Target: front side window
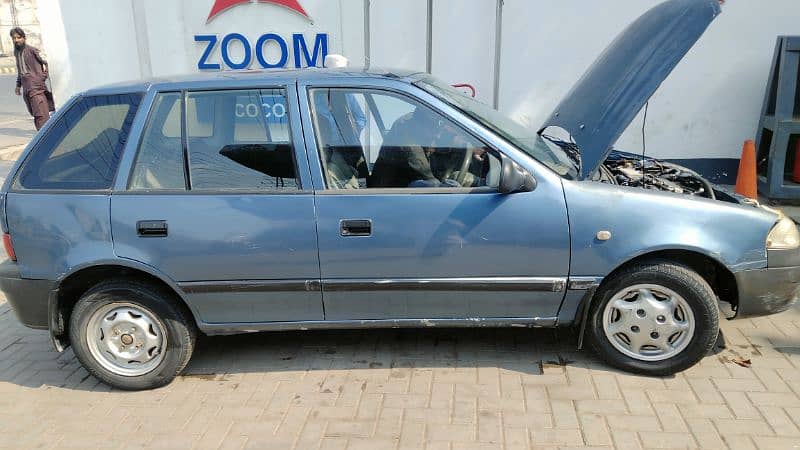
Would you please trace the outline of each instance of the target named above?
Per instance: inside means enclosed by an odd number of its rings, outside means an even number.
[[[37,145],[24,165],[15,183],[15,188],[33,189],[102,190],[111,188],[128,136],[129,131],[141,100],[141,94],[123,94],[85,97],[81,98],[53,123],[47,134]]]
[[[294,151],[290,132],[286,94],[282,89],[200,92],[190,92],[187,97],[186,124],[190,185],[192,190],[299,190],[296,169]]]
[[[577,179],[580,163],[577,156],[566,152],[565,150],[539,135],[534,129],[530,129],[505,116],[496,110],[462,93],[434,77],[428,76],[417,83],[418,86],[473,118],[521,150],[548,167],[559,175],[568,179]]]
[[[412,188],[462,188],[497,187],[499,180],[500,160],[496,153],[453,122],[429,107],[407,97],[389,92],[379,91],[316,88],[310,91],[315,133],[327,184],[329,189]]]

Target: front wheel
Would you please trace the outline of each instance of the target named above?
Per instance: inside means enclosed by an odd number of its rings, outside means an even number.
[[[710,286],[700,275],[685,266],[668,262],[653,262],[630,267],[617,274],[599,289],[590,310],[587,329],[592,345],[600,356],[611,365],[624,370],[647,375],[659,376],[670,375],[688,368],[700,361],[714,346],[719,332],[719,313],[715,296]]]
[[[86,292],[78,301],[71,315],[69,334],[72,346],[78,359],[91,374],[113,387],[126,390],[138,390],[155,388],[168,384],[184,369],[192,354],[196,334],[193,323],[172,294],[156,287],[133,281],[122,280],[102,283]]]

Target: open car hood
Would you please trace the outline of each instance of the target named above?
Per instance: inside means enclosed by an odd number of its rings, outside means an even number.
[[[606,158],[614,144],[661,84],[721,12],[718,0],[668,0],[645,13],[620,34],[593,64],[562,101],[544,124],[540,132],[549,127],[556,126],[569,132],[580,149],[581,157],[580,179],[588,178]]]

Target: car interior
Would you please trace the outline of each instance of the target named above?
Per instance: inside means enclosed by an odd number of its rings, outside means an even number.
[[[414,187],[427,188],[465,188],[497,186],[499,182],[500,159],[491,150],[461,129],[427,107],[392,95],[349,91],[338,89],[314,89],[312,93],[315,124],[326,177],[329,189],[402,188]]]

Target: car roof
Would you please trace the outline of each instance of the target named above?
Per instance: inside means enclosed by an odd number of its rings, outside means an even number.
[[[209,88],[244,81],[256,83],[262,82],[267,83],[274,80],[318,81],[347,78],[360,78],[389,79],[412,82],[425,75],[423,72],[400,69],[356,68],[339,68],[335,69],[313,68],[305,69],[284,69],[250,70],[208,72],[155,78],[117,83],[98,87],[85,91],[83,95],[108,95],[141,92],[145,92],[152,89],[162,90],[198,87]]]

